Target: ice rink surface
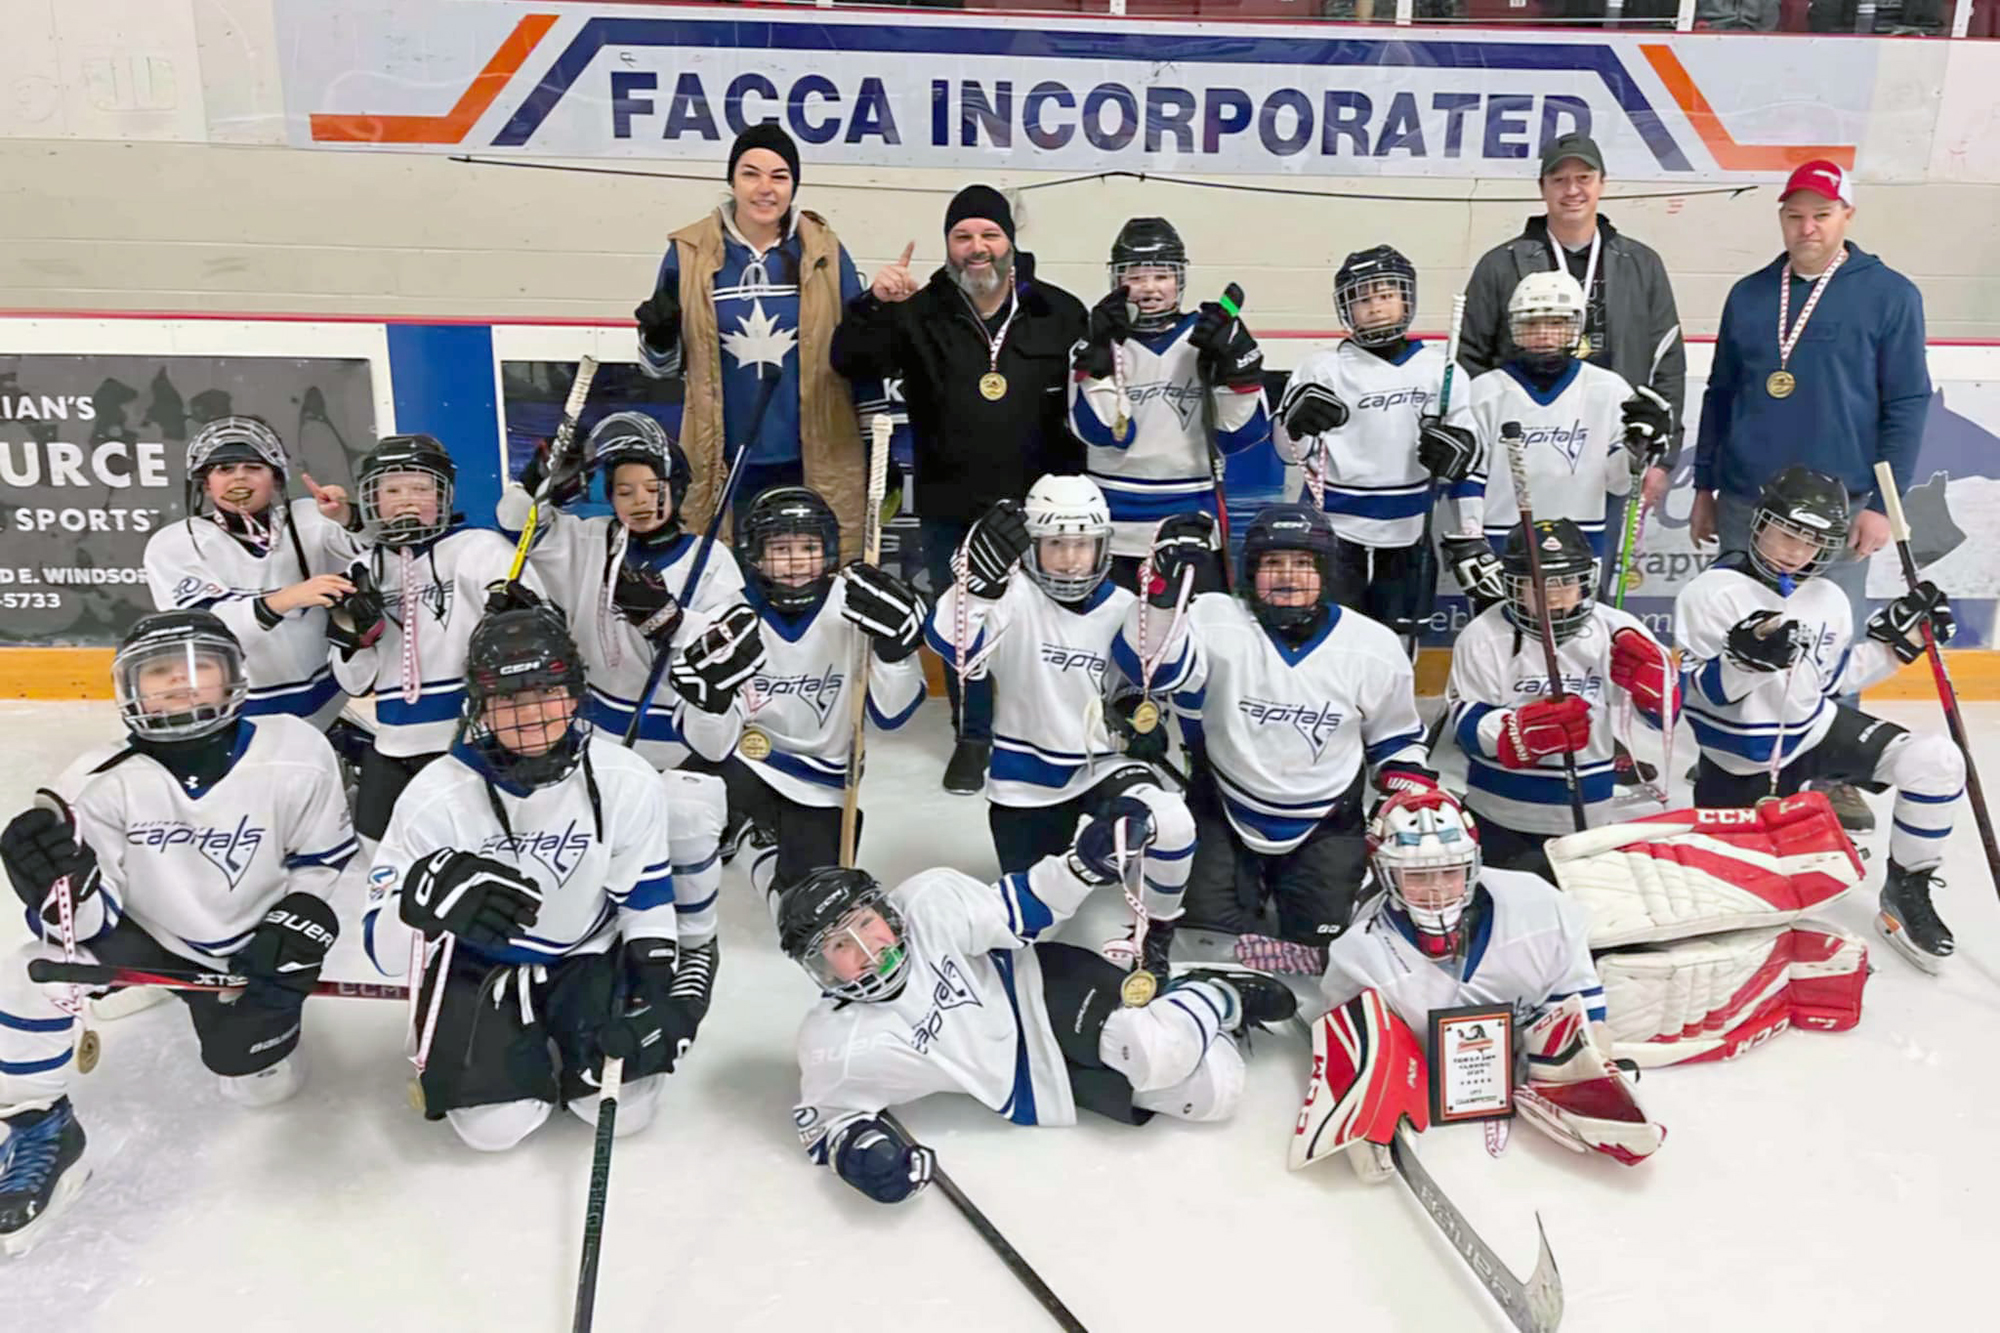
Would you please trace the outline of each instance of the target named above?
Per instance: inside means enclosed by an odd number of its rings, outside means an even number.
[[[1788,1033],[1734,1063],[1648,1073],[1639,1094],[1670,1135],[1660,1154],[1635,1169],[1570,1154],[1523,1124],[1496,1161],[1475,1126],[1426,1133],[1420,1152],[1432,1175],[1519,1275],[1532,1265],[1537,1212],[1563,1272],[1569,1330],[1871,1330],[1990,1326],[1991,1270],[1999,1234],[2000,912],[1968,814],[1953,835],[1939,904],[1960,945],[1942,977],[1929,980],[1878,943],[1870,925],[1886,837],[1881,834],[1867,889],[1821,914],[1870,940],[1875,969],[1860,1027],[1846,1034]],[[588,1127],[564,1115],[508,1156],[479,1156],[407,1107],[399,1004],[326,998],[306,1009],[307,1089],[289,1105],[256,1113],[222,1102],[177,1003],[105,1024],[103,1064],[74,1089],[96,1177],[53,1235],[26,1259],[0,1264],[0,1329],[73,1333],[239,1329],[432,1333],[568,1329],[591,1142]],[[1256,1039],[1242,1112],[1230,1124],[1016,1128],[964,1098],[930,1098],[903,1118],[1093,1332],[1265,1328],[1364,1330],[1502,1330],[1506,1325],[1400,1184],[1363,1187],[1343,1162],[1288,1173],[1284,1158],[1310,1055],[1291,1032]],[[935,1189],[894,1209],[873,1204],[801,1156],[788,1114],[798,1089],[792,1037],[814,991],[784,957],[739,865],[725,873],[721,969],[711,1016],[649,1130],[616,1146],[596,1328],[603,1330],[1030,1330],[1053,1326]],[[934,863],[993,873],[983,802],[940,792],[946,710],[933,704],[901,735],[872,743],[863,864],[887,881]],[[0,815],[11,815],[77,751],[116,734],[109,704],[0,704],[7,747]],[[2000,704],[1968,709],[1988,780],[2000,780]],[[1122,907],[1095,900],[1063,937],[1094,946],[1121,927]],[[1906,725],[1941,727],[1935,705],[1897,704],[1881,710]],[[0,938],[10,951],[26,934],[10,908]]]

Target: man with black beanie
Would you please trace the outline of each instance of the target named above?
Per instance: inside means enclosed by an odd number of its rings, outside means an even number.
[[[914,492],[925,559],[934,591],[951,583],[950,558],[976,519],[1000,499],[1020,499],[1034,480],[1044,474],[1081,472],[1082,447],[1065,425],[1070,349],[1087,329],[1087,310],[1073,294],[1033,279],[1033,256],[1015,250],[1015,225],[1005,196],[987,185],[969,185],[952,198],[944,219],[946,262],[921,286],[909,269],[916,243],[908,244],[899,260],[877,272],[869,289],[849,303],[831,344],[832,367],[846,378],[900,376],[914,447]],[[967,795],[981,790],[991,733],[991,693],[976,685],[961,702],[959,684],[946,664],[960,740],[944,778],[947,790]]]

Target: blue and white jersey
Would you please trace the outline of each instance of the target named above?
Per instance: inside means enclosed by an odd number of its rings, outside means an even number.
[[[271,906],[294,891],[329,899],[342,869],[358,850],[337,760],[323,733],[297,716],[275,714],[239,720],[227,768],[215,781],[192,787],[125,741],[94,748],[75,761],[53,785],[75,812],[79,837],[97,855],[102,887],[76,912],[76,936],[86,942],[128,919],[170,952],[205,968],[227,970],[228,957],[244,946]]]
[[[1303,843],[1363,772],[1392,760],[1423,762],[1423,726],[1416,712],[1412,666],[1401,642],[1388,628],[1360,613],[1332,606],[1319,630],[1297,646],[1271,635],[1232,594],[1208,593],[1193,598],[1185,623],[1168,635],[1169,615],[1152,607],[1147,626],[1162,657],[1151,690],[1169,693],[1189,748],[1203,746],[1230,825],[1252,851],[1267,855],[1286,853]],[[1121,672],[1136,680],[1142,659],[1136,605],[1119,632],[1114,654]]]
[[[1500,740],[1510,709],[1551,696],[1546,660],[1537,631],[1518,631],[1504,606],[1496,604],[1474,619],[1453,642],[1447,699],[1453,735],[1468,761],[1466,804],[1479,818],[1518,832],[1562,835],[1575,831],[1561,755],[1544,756],[1534,768],[1511,769],[1500,763]],[[1628,693],[1611,682],[1611,637],[1626,627],[1654,639],[1640,619],[1618,608],[1596,604],[1591,619],[1557,648],[1563,691],[1585,698],[1591,709],[1589,742],[1575,757],[1588,824],[1609,823],[1615,790],[1613,761],[1616,719],[1625,710],[1657,732],[1661,718],[1639,711]]]
[[[312,499],[291,500],[269,549],[260,555],[229,535],[208,516],[192,516],[158,530],[146,543],[144,564],[150,592],[158,610],[205,609],[218,616],[242,644],[250,690],[243,712],[253,716],[281,713],[305,718],[323,729],[338,715],[345,699],[328,663],[327,612],[317,607],[301,608],[275,618],[257,607],[261,597],[319,575],[345,573],[362,554],[357,538],[320,514]]]
[[[1810,578],[1785,596],[1740,567],[1741,555],[1716,563],[1685,586],[1675,600],[1675,634],[1683,654],[1684,710],[1705,756],[1729,773],[1748,776],[1766,771],[1781,732],[1783,764],[1818,745],[1832,723],[1837,698],[1892,675],[1900,667],[1888,645],[1867,638],[1855,643],[1851,609],[1845,593],[1826,578]],[[1729,660],[1724,650],[1730,629],[1752,613],[1766,608],[1802,625],[1808,647],[1791,671],[1762,672],[1745,669]]]
[[[477,753],[461,745],[424,768],[400,794],[370,871],[363,939],[370,957],[384,973],[401,972],[408,931],[399,918],[399,900],[415,863],[443,848],[486,856],[513,865],[540,890],[544,898],[533,923],[498,950],[481,952],[494,963],[543,963],[569,956],[603,952],[622,939],[679,939],[665,784],[642,758],[600,734],[586,741],[586,758],[558,783],[531,790],[492,780]],[[494,813],[495,801],[506,816],[504,822]]]
[[[1486,460],[1484,531],[1497,550],[1519,520],[1519,507],[1501,431],[1504,422],[1518,422],[1523,426],[1525,463],[1536,520],[1571,518],[1587,536],[1599,557],[1603,559],[1606,497],[1627,495],[1631,486],[1629,454],[1624,448],[1622,406],[1633,390],[1622,377],[1590,362],[1575,361],[1544,393],[1508,362],[1473,379],[1466,401],[1471,423]]]
[[[1420,420],[1434,411],[1447,362],[1441,346],[1410,339],[1396,357],[1388,360],[1346,339],[1330,351],[1313,354],[1293,372],[1273,428],[1273,440],[1281,457],[1302,465],[1316,452],[1323,472],[1319,502],[1342,540],[1374,548],[1407,547],[1420,541],[1434,481],[1417,457]],[[1294,440],[1281,423],[1295,395],[1308,383],[1328,387],[1349,409],[1349,421],[1339,429]],[[1476,532],[1482,523],[1486,463],[1482,458],[1465,480],[1439,490],[1452,506],[1437,526],[1445,533]],[[1457,373],[1448,424],[1471,428],[1467,404],[1469,380],[1462,367]],[[1299,503],[1315,504],[1309,476]]]
[[[1099,760],[1116,760],[1119,754],[1104,721],[1105,700],[1113,682],[1112,645],[1134,595],[1106,579],[1075,606],[1056,602],[1026,572],[1016,571],[999,598],[964,597],[966,659],[970,661],[991,648],[986,667],[994,692],[993,743],[984,793],[992,803],[1012,807],[1040,807],[1057,804],[1081,793],[1094,783]],[[960,592],[954,585],[939,598],[925,629],[926,641],[948,664],[954,661]]]
[[[1124,556],[1145,556],[1157,523],[1170,514],[1217,511],[1211,463],[1208,418],[1212,401],[1215,449],[1225,456],[1256,447],[1270,438],[1270,422],[1261,388],[1207,387],[1199,370],[1200,353],[1187,341],[1199,315],[1190,311],[1171,327],[1151,335],[1134,335],[1115,346],[1124,371],[1130,417],[1122,440],[1115,429],[1120,406],[1116,380],[1073,377],[1069,392],[1071,429],[1086,444],[1086,472],[1105,494],[1113,524],[1112,552]]]

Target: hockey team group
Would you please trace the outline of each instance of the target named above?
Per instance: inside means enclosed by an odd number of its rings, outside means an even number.
[[[1017,1125],[1230,1117],[1242,1095],[1246,1028],[1317,1018],[1313,1157],[1342,1149],[1370,1177],[1389,1160],[1379,1094],[1436,1010],[1485,1002],[1519,1016],[1518,1111],[1568,1145],[1634,1164],[1661,1147],[1612,1033],[1620,994],[1593,960],[1592,915],[1684,894],[1761,927],[1776,884],[1860,881],[1860,860],[1812,782],[1847,780],[1895,792],[1880,926],[1902,954],[1932,971],[1952,948],[1929,891],[1965,780],[1960,751],[1837,702],[1952,636],[1947,600],[1924,583],[1859,624],[1822,570],[1845,541],[1851,506],[1841,480],[1795,466],[1768,478],[1748,545],[1689,582],[1674,608],[1678,661],[1640,619],[1601,600],[1607,505],[1657,465],[1674,422],[1664,399],[1580,358],[1585,292],[1565,270],[1528,274],[1511,294],[1505,363],[1464,377],[1439,344],[1410,338],[1417,274],[1387,245],[1350,255],[1333,280],[1345,340],[1306,361],[1267,408],[1255,340],[1229,303],[1186,308],[1187,254],[1166,222],[1136,218],[1112,247],[1109,293],[1071,353],[1069,416],[1092,475],[1048,475],[971,523],[946,585],[927,591],[867,559],[845,563],[834,507],[803,484],[740,496],[730,543],[681,509],[696,478],[684,450],[650,414],[620,411],[540,452],[485,527],[454,511],[454,460],[428,435],[385,436],[360,464],[352,491],[298,474],[280,435],[254,416],[211,420],[187,444],[188,515],[150,540],[145,568],[157,606],[118,645],[112,682],[125,733],[93,747],[4,824],[0,856],[37,936],[0,965],[0,1246],[24,1254],[85,1184],[91,1164],[71,1085],[95,1054],[90,997],[147,981],[173,988],[228,1101],[268,1107],[303,1087],[301,1028],[334,939],[357,930],[386,981],[405,983],[421,1112],[481,1152],[511,1149],[562,1108],[593,1121],[606,1061],[620,1062],[618,1133],[640,1132],[711,1014],[719,894],[745,891],[767,903],[775,942],[823,991],[799,1030],[797,1128],[810,1159],[884,1204],[923,1189],[935,1159],[885,1112],[935,1091],[963,1092]],[[993,698],[993,748],[984,788],[998,874],[987,880],[941,866],[885,886],[854,861],[857,722],[894,730],[924,704],[923,645]],[[1305,472],[1301,496],[1256,514],[1231,561],[1210,459],[1267,440]],[[1454,642],[1444,734],[1428,734],[1415,699],[1414,633],[1431,612],[1434,550],[1479,611]],[[1697,740],[1696,806],[1636,823],[1615,801],[1621,752],[1658,753],[1684,714]],[[1679,995],[1724,939],[1769,949],[1772,931],[1689,938],[1655,918],[1646,984]],[[1858,940],[1822,949],[1821,1026],[1853,1022],[1866,970]],[[1129,904],[1131,932],[1111,942],[1057,938],[1093,893]],[[1176,934],[1236,936],[1235,964],[1176,961]],[[330,901],[343,874],[367,879],[366,915],[340,921]],[[1464,752],[1464,793],[1442,787],[1433,747]],[[347,700],[372,702],[372,730],[357,729]]]

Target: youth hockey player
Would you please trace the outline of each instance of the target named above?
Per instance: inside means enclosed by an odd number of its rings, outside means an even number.
[[[1402,645],[1385,626],[1332,603],[1334,533],[1326,515],[1304,505],[1272,505],[1261,512],[1246,534],[1236,593],[1197,595],[1183,624],[1169,627],[1164,591],[1154,592],[1147,629],[1142,633],[1137,604],[1128,609],[1113,652],[1120,670],[1135,680],[1149,655],[1157,655],[1151,686],[1171,695],[1192,760],[1190,801],[1199,835],[1185,894],[1184,926],[1241,935],[1251,931],[1263,896],[1276,899],[1279,938],[1291,944],[1321,948],[1346,929],[1365,864],[1363,805],[1371,771],[1378,791],[1433,787],[1437,777],[1424,765],[1423,728],[1416,712],[1412,668]],[[1166,590],[1174,587],[1193,544],[1170,536],[1154,547],[1153,562]]]
[[[665,1077],[688,1051],[709,1004],[717,961],[715,906],[676,901],[667,790],[647,763],[579,719],[585,683],[580,657],[555,607],[536,605],[496,611],[481,619],[467,643],[465,736],[405,788],[373,865],[365,928],[371,956],[382,966],[384,924],[395,915],[424,939],[412,1035],[427,1119],[447,1119],[465,1144],[485,1152],[513,1148],[562,1104],[594,1123],[599,1072],[607,1056],[625,1060],[617,1133],[635,1133],[650,1123]]]
[[[930,1179],[932,1155],[879,1117],[883,1110],[941,1091],[963,1092],[1018,1125],[1070,1125],[1080,1108],[1136,1125],[1160,1113],[1198,1122],[1227,1119],[1241,1097],[1245,1070],[1234,1041],[1249,1025],[1278,1023],[1296,1012],[1296,1000],[1280,981],[1244,970],[1198,970],[1175,980],[1142,1007],[1120,1005],[1121,970],[1086,949],[1042,940],[1095,889],[1120,882],[1151,836],[1146,805],[1126,797],[1084,827],[1072,848],[992,885],[945,867],[925,870],[887,891],[861,869],[819,868],[785,894],[780,921],[782,945],[824,992],[798,1033],[801,1092],[794,1120],[809,1157],[878,1202],[898,1203]]]
[[[1087,447],[1086,472],[1104,494],[1112,521],[1112,578],[1130,590],[1159,519],[1184,512],[1218,513],[1212,457],[1250,450],[1269,439],[1270,425],[1262,390],[1263,352],[1242,322],[1211,301],[1184,315],[1188,255],[1178,232],[1163,218],[1134,218],[1125,223],[1110,249],[1110,291],[1091,312],[1088,333],[1071,354],[1074,374],[1069,393],[1071,427]]]
[[[1445,349],[1406,336],[1416,308],[1416,273],[1408,258],[1386,245],[1348,255],[1335,276],[1335,304],[1348,335],[1335,349],[1312,355],[1294,371],[1278,411],[1274,440],[1282,457],[1305,466],[1307,480],[1299,502],[1326,510],[1334,531],[1334,600],[1410,637],[1433,608],[1437,568],[1426,536],[1426,515],[1442,494],[1451,501],[1439,529],[1443,546],[1462,583],[1491,578],[1492,553],[1479,533],[1485,473],[1466,409],[1466,382],[1460,378],[1449,422],[1440,419],[1436,409],[1445,370]]]
[[[215,613],[242,643],[250,689],[243,706],[246,714],[290,713],[325,729],[339,715],[344,699],[328,663],[328,609],[340,605],[355,591],[345,574],[361,548],[348,527],[353,513],[345,489],[304,478],[313,498],[287,499],[289,460],[278,434],[261,418],[237,414],[209,421],[190,437],[187,447],[186,518],[158,530],[147,542],[144,561],[149,589],[159,610],[205,609]]]
[[[506,579],[514,547],[493,530],[468,528],[452,509],[456,471],[452,458],[434,437],[418,434],[383,437],[359,466],[360,510],[368,550],[347,574],[355,590],[330,616],[334,676],[350,694],[374,699],[376,726],[373,748],[362,760],[355,814],[357,832],[370,846],[381,837],[399,793],[412,777],[450,745],[463,708],[465,647],[487,600],[489,587]],[[534,594],[543,591],[539,574],[524,567],[520,583]]]
[[[243,648],[218,616],[199,609],[147,615],[123,638],[112,662],[114,692],[128,737],[84,753],[56,783],[56,797],[14,817],[0,835],[0,859],[39,939],[21,947],[0,972],[0,1150],[0,1250],[25,1254],[89,1178],[84,1136],[68,1098],[80,999],[73,987],[29,982],[28,962],[74,954],[81,961],[138,968],[193,967],[244,975],[250,983],[239,995],[182,992],[204,1061],[227,1100],[252,1108],[276,1103],[295,1093],[305,1078],[299,1047],[302,1008],[339,929],[327,896],[356,847],[334,751],[310,723],[290,715],[243,716],[250,689]],[[88,1067],[94,1038],[81,1047]]]
[[[1694,799],[1699,806],[1746,806],[1769,794],[1790,795],[1806,781],[1847,781],[1896,791],[1887,872],[1881,892],[1878,929],[1900,952],[1926,971],[1935,972],[1954,949],[1953,937],[1931,903],[1931,887],[1952,823],[1952,807],[1965,785],[1962,755],[1942,733],[1915,733],[1834,701],[1885,677],[1923,654],[1922,625],[1927,621],[1940,645],[1952,639],[1956,625],[1946,597],[1928,581],[1876,611],[1857,640],[1846,595],[1822,574],[1847,538],[1849,508],[1845,487],[1837,478],[1795,465],[1778,473],[1764,487],[1751,522],[1749,551],[1726,555],[1682,589],[1674,608],[1689,692],[1687,714],[1701,748]]]
[[[1509,535],[1503,558],[1506,600],[1477,616],[1454,641],[1447,694],[1454,737],[1468,760],[1466,805],[1479,816],[1483,858],[1489,866],[1551,875],[1542,847],[1549,837],[1575,832],[1562,760],[1573,755],[1590,826],[1608,822],[1614,791],[1613,746],[1625,712],[1657,731],[1679,708],[1679,679],[1666,653],[1640,620],[1620,609],[1595,602],[1599,564],[1579,527],[1568,519],[1538,521],[1533,529],[1562,676],[1560,698],[1551,687],[1539,632],[1539,597],[1529,565],[1525,531],[1519,524]]]

